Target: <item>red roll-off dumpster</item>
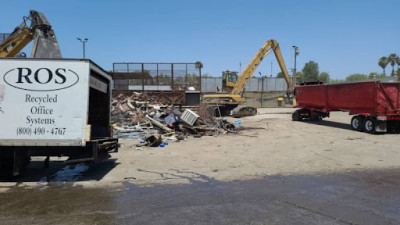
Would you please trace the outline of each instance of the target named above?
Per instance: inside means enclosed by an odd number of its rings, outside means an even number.
[[[398,130],[400,118],[400,82],[383,83],[376,81],[367,81],[365,82],[333,84],[311,85],[295,86],[294,93],[297,103],[296,108],[301,108],[293,113],[293,120],[298,120],[309,119],[316,120],[329,116],[329,112],[334,111],[342,111],[349,112],[350,115],[355,115],[352,120],[351,124],[353,129],[372,133],[375,132],[387,132],[387,125]]]

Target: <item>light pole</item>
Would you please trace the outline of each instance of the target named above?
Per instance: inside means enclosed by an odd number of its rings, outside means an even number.
[[[273,74],[273,62],[271,60],[271,78]]]
[[[86,43],[88,40],[88,38],[86,38],[82,40],[81,38],[77,38],[77,40],[79,40],[83,45],[83,57],[85,60],[85,47]]]
[[[297,56],[299,53],[299,48],[296,46],[292,46],[294,49],[294,63],[293,78],[292,76],[293,82],[292,80],[293,87],[293,89],[296,84],[296,60]]]

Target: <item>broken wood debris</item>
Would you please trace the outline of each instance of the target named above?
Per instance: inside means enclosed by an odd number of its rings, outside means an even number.
[[[137,92],[133,92],[128,94],[120,94],[113,97],[112,102],[112,121],[115,135],[130,133],[143,132],[143,139],[147,141],[137,146],[148,146],[157,147],[163,140],[180,141],[189,136],[197,137],[206,136],[214,136],[222,134],[236,133],[236,129],[235,125],[222,118],[217,118],[210,116],[205,116],[189,109],[179,110],[166,102],[162,102],[157,99],[145,94]],[[201,113],[201,105],[199,109]]]

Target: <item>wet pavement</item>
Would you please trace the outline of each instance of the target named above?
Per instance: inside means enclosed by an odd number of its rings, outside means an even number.
[[[147,187],[140,187],[133,184],[135,178],[128,178],[123,183],[122,188],[91,188],[80,186],[79,181],[60,182],[55,180],[48,182],[39,182],[30,188],[18,183],[10,189],[0,194],[0,224],[400,224],[400,169],[381,171],[363,171],[339,174],[311,175],[274,175],[255,180],[221,182],[206,176],[185,171],[170,171],[174,176],[187,179],[191,184],[169,185],[158,185]],[[90,169],[83,174],[74,180],[86,180],[90,175]],[[2,183],[0,188],[11,187],[6,183]],[[82,173],[82,166],[77,169]],[[160,174],[163,178],[171,177]],[[140,171],[142,172],[157,173],[150,171]]]

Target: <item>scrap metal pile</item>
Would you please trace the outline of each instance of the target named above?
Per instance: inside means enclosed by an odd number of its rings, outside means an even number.
[[[202,136],[213,136],[221,134],[236,133],[235,125],[221,118],[216,118],[209,115],[205,106],[201,104],[196,113],[189,109],[178,109],[145,92],[143,93],[134,92],[127,94],[119,94],[113,97],[112,106],[111,118],[114,130],[114,135],[120,137],[125,137],[136,138],[146,140],[141,144],[145,145],[155,147],[163,143],[164,140],[176,141],[180,141],[190,136],[198,138]]]

